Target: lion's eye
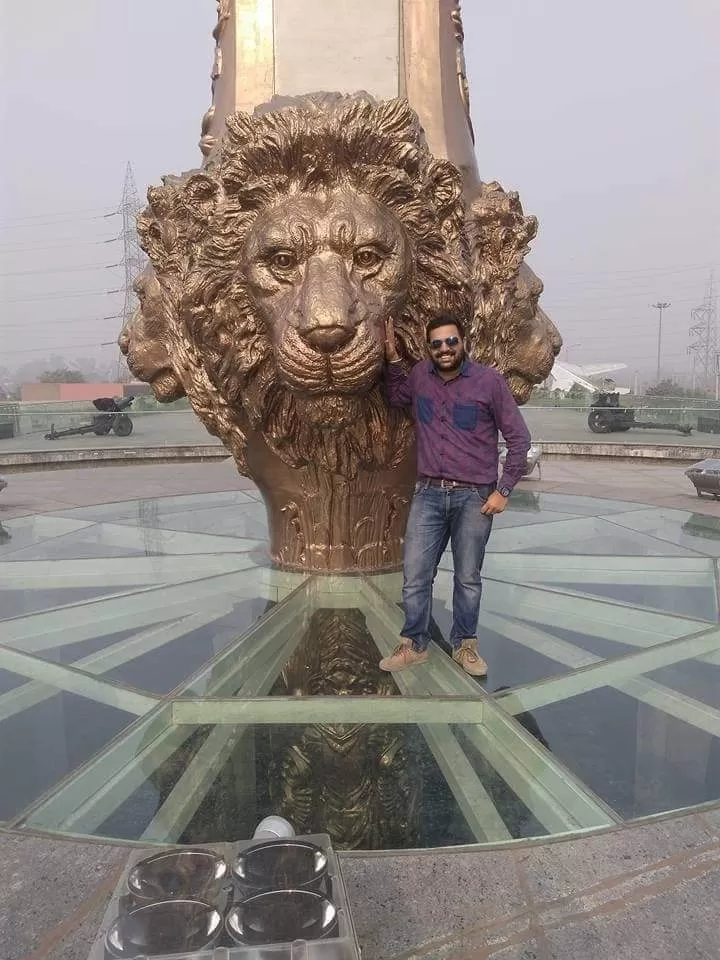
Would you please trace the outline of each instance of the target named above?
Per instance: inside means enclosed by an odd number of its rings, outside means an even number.
[[[269,262],[272,267],[279,270],[286,271],[293,268],[297,265],[297,260],[295,256],[291,251],[282,250],[274,252],[269,258]]]
[[[354,261],[357,266],[363,269],[368,269],[376,267],[382,262],[382,258],[378,251],[373,248],[366,247],[356,250],[354,256]]]

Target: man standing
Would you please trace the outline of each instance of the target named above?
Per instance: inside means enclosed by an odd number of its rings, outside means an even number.
[[[504,378],[497,370],[471,361],[465,354],[463,325],[457,316],[444,313],[427,324],[426,337],[430,359],[415,365],[409,374],[404,371],[397,350],[392,319],[386,322],[387,395],[391,406],[412,406],[416,425],[418,476],[405,534],[403,602],[405,621],[401,634],[402,642],[379,666],[390,673],[427,661],[432,600],[432,588],[441,555],[450,541],[454,564],[453,623],[450,638],[454,659],[471,676],[485,676],[488,667],[478,653],[476,634],[482,590],[481,569],[494,515],[504,511],[510,493],[524,472],[531,437]],[[503,475],[498,485],[498,429],[508,445]]]

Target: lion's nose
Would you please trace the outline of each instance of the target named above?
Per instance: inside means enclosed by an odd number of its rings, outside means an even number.
[[[322,352],[331,352],[345,345],[352,338],[353,330],[343,326],[328,326],[326,327],[317,327],[303,332],[304,339],[313,347]]]
[[[351,340],[354,334],[357,302],[343,258],[335,252],[324,251],[311,256],[307,262],[302,286],[299,292],[296,308],[299,334],[314,349],[323,352],[333,352]]]
[[[562,337],[558,329],[549,317],[547,319],[551,344],[551,349],[554,356],[558,356],[561,350],[563,343]]]

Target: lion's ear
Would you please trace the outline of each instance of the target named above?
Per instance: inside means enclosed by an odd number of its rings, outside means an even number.
[[[463,219],[462,198],[462,176],[458,168],[448,160],[434,160],[429,164],[428,175],[428,183],[439,215],[442,221],[452,220],[459,222]]]

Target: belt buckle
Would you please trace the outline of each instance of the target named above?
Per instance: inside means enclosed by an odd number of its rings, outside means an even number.
[[[456,485],[455,481],[446,479],[441,477],[441,489],[453,489]]]

